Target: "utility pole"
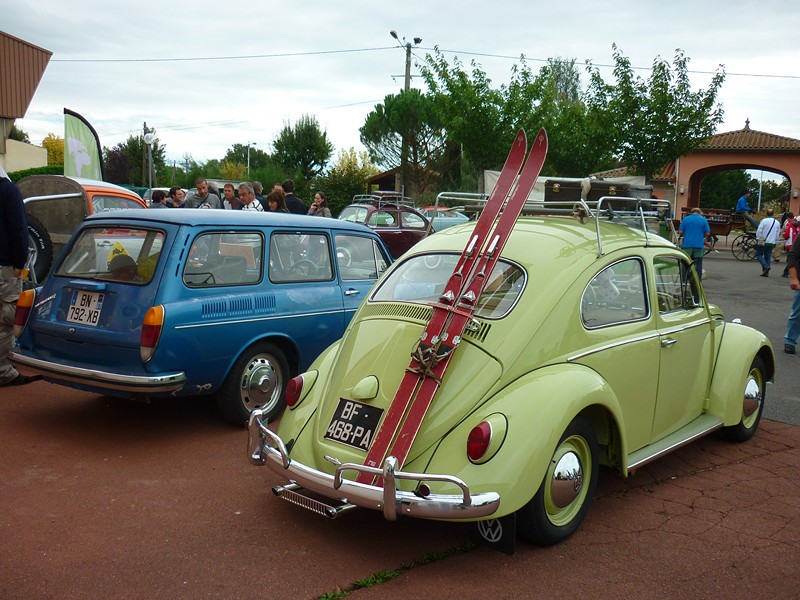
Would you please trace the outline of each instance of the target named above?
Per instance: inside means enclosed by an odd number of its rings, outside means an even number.
[[[142,138],[143,142],[142,151],[142,173],[141,177],[142,185],[144,185],[147,180],[146,175],[146,167],[147,163],[146,160],[146,154],[144,144],[144,138],[148,132],[146,122],[143,122],[143,134]]]
[[[408,180],[408,153],[409,147],[408,130],[406,129],[402,134],[400,184],[400,194],[406,196],[406,184]],[[405,64],[404,92],[410,91],[411,67],[411,59],[412,43],[407,41],[403,37],[403,42],[405,42],[406,59]],[[400,40],[395,30],[391,30],[390,34],[399,44]],[[420,37],[413,38],[414,45],[418,45],[423,41]]]

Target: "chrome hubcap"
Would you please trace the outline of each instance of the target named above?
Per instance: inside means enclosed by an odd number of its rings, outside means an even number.
[[[762,402],[762,397],[761,388],[758,381],[751,375],[749,378],[745,388],[743,403],[743,413],[745,418],[749,417],[758,411]]]
[[[241,396],[244,406],[250,411],[257,408],[271,409],[277,401],[281,388],[280,376],[268,357],[258,356],[251,361],[243,374],[241,382]]]
[[[551,484],[552,503],[559,509],[566,507],[577,498],[582,487],[583,479],[583,469],[580,458],[576,452],[567,451],[559,460],[553,472],[553,478]]]

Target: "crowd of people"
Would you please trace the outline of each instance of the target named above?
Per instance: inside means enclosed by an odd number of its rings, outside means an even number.
[[[195,182],[195,191],[188,195],[181,187],[171,187],[168,192],[156,190],[151,199],[150,208],[201,208],[277,212],[328,217],[332,217],[325,193],[317,192],[310,207],[306,207],[305,203],[294,194],[294,182],[290,179],[273,185],[273,189],[265,197],[262,183],[257,181],[240,183],[237,190],[232,183],[226,183],[223,187],[221,198],[218,190],[212,187],[205,178],[199,177]]]

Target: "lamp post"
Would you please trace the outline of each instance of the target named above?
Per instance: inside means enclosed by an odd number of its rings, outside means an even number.
[[[247,146],[247,175],[249,179],[250,171],[250,151],[251,145],[258,145],[254,142],[252,142],[248,141]]]
[[[407,93],[410,89],[410,82],[411,76],[410,72],[411,66],[411,57],[412,43],[403,38],[403,44],[400,44],[400,38],[395,30],[391,30],[390,34],[398,43],[401,47],[405,47],[406,55],[405,67],[404,90]],[[402,136],[401,157],[401,175],[400,190],[402,195],[405,195],[405,187],[407,179],[407,170],[408,148],[409,144],[408,139],[408,132],[404,131]],[[416,37],[413,40],[413,45],[416,46],[422,42],[422,38]]]
[[[155,140],[155,135],[152,133],[147,133],[144,137],[144,141],[148,147],[148,187],[152,189],[153,162],[152,155],[152,146]]]

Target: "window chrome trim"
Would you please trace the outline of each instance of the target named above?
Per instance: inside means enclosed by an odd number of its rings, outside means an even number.
[[[338,309],[336,310],[322,311],[298,314],[291,314],[271,316],[257,317],[245,319],[225,320],[215,322],[180,325],[175,326],[175,330],[197,328],[202,327],[225,326],[236,324],[261,322],[273,320],[291,319],[320,316],[325,315],[338,315],[343,313],[345,309]]]

